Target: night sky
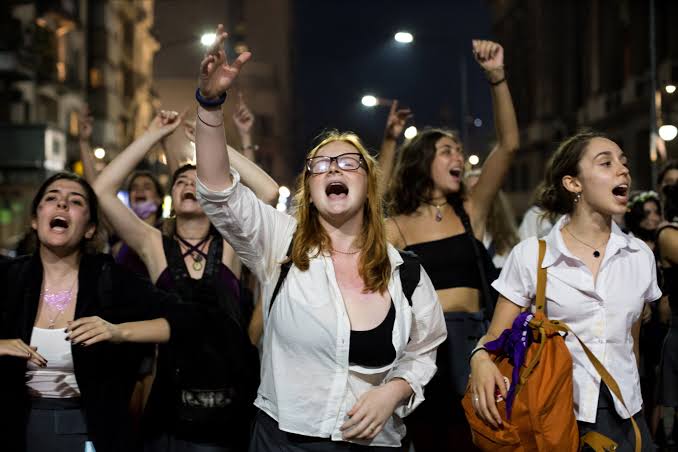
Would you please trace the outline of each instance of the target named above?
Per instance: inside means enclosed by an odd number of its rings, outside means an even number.
[[[461,129],[461,76],[462,58],[466,61],[468,104],[468,114],[483,121],[482,127],[469,126],[469,138],[466,144],[467,151],[484,154],[493,136],[489,87],[471,53],[471,38],[492,39],[490,12],[484,1],[438,0],[362,0],[297,0],[294,7],[295,26],[295,88],[296,110],[295,119],[296,145],[299,153],[308,150],[314,138],[324,129],[333,128],[356,131],[372,150],[380,145],[388,107],[364,108],[360,102],[361,97],[368,93],[385,98],[398,98],[400,105],[411,108],[414,114],[413,123],[419,128],[428,125]],[[414,34],[414,42],[410,44],[397,44],[392,37],[400,29]]]

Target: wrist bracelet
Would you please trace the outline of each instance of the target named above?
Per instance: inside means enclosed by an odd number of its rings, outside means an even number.
[[[473,349],[469,356],[469,362],[470,362],[472,358],[477,352],[482,351],[488,352],[487,348],[485,346],[481,345],[482,346],[477,346],[477,347]]]
[[[505,76],[499,80],[493,82],[488,80],[488,82],[492,87],[497,86],[507,81],[506,77]]]
[[[196,112],[196,116],[199,121],[207,126],[212,127],[218,127],[223,125],[223,116],[222,118],[222,122],[218,124],[212,124],[205,121],[201,118],[197,110]]]
[[[222,105],[225,101],[227,96],[226,92],[222,93],[218,98],[214,99],[208,99],[202,96],[198,87],[195,93],[195,97],[197,101],[201,106],[206,107],[217,107]]]

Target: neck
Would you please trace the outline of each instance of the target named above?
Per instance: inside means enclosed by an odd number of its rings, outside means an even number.
[[[577,207],[571,216],[567,228],[580,239],[594,243],[598,243],[608,237],[609,237],[611,230],[612,217],[609,215],[604,215],[598,212],[593,211],[586,206],[582,205]]]
[[[191,217],[189,218],[177,217],[176,222],[176,234],[186,240],[200,240],[204,238],[208,235],[210,227],[209,217],[205,216],[199,217]]]
[[[62,252],[59,250],[55,250],[41,244],[39,247],[39,251],[44,273],[44,280],[54,282],[57,286],[72,282],[74,271],[77,275],[81,257],[81,253],[79,249],[68,252]]]
[[[321,225],[330,238],[330,246],[336,250],[347,252],[355,250],[360,244],[360,239],[364,221],[362,211],[360,211],[347,220],[342,222],[336,222],[319,216],[319,220]]]
[[[143,220],[145,223],[155,227],[157,220],[157,214],[154,213],[152,214]]]

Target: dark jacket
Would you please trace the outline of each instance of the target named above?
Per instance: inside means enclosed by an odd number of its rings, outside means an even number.
[[[89,346],[73,346],[72,351],[75,375],[80,391],[89,435],[98,452],[133,450],[129,404],[144,348],[134,344],[99,343]],[[175,297],[159,290],[150,283],[115,264],[109,255],[83,255],[80,263],[75,318],[98,316],[112,323],[118,323],[164,317],[170,324],[173,340],[190,333],[190,328],[199,321],[196,313],[184,312]],[[29,345],[37,313],[43,276],[43,266],[37,253],[0,263],[0,339],[21,339]],[[0,441],[3,451],[23,451],[29,402],[25,384],[26,360],[13,357],[0,357]]]

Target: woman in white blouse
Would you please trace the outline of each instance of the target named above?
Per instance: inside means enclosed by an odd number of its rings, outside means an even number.
[[[620,450],[633,450],[634,436],[629,416],[631,414],[640,426],[643,438],[643,450],[652,450],[652,441],[641,413],[642,405],[637,364],[640,317],[644,304],[660,299],[653,254],[644,243],[623,233],[612,220],[612,215],[625,213],[631,180],[626,157],[617,144],[598,133],[582,132],[564,141],[552,158],[546,170],[544,187],[539,198],[540,207],[554,216],[563,215],[546,237],[547,251],[542,265],[548,269],[546,310],[549,318],[565,321],[606,367],[618,383],[630,413],[626,411],[618,400],[609,391],[575,339],[569,336],[565,340],[573,360],[574,407],[581,435],[592,430],[602,433],[617,442]],[[519,243],[511,253],[498,280],[492,285],[501,293],[488,334],[479,341],[479,345],[497,338],[503,330],[510,327],[522,308],[530,307],[535,295],[538,240],[533,237]],[[501,422],[494,398],[495,386],[506,396],[506,388],[501,375],[487,353],[481,349],[471,357],[473,402],[477,414],[488,424],[496,427]]]
[[[430,280],[420,268],[420,281],[408,303],[401,286],[399,266],[403,261],[399,253],[386,242],[375,162],[354,134],[331,134],[310,152],[295,196],[296,214],[292,217],[258,200],[250,190],[239,183],[239,175],[230,165],[225,145],[222,108],[209,106],[210,100],[223,96],[250,55],[246,52],[229,66],[222,49],[226,34],[220,24],[215,43],[201,63],[196,138],[199,198],[211,221],[262,283],[265,320],[261,383],[255,405],[261,410],[256,418],[250,451],[287,450],[295,451],[384,449],[399,446],[405,431],[401,418],[411,412],[423,399],[423,388],[435,372],[435,350],[446,336],[443,316]],[[372,359],[350,359],[355,352],[350,339],[356,334],[382,331],[386,325],[388,343],[372,344],[381,351]],[[271,296],[291,244],[291,268],[271,310]]]

